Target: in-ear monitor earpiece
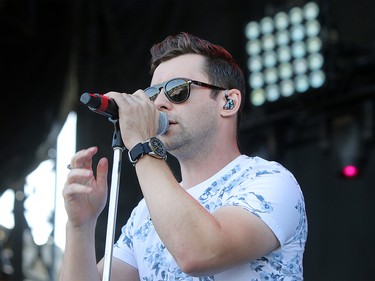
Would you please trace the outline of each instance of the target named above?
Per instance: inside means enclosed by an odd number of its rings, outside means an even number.
[[[226,110],[231,110],[233,109],[235,105],[232,99],[230,99],[226,91],[225,94],[225,98],[227,102],[226,103],[223,108]]]

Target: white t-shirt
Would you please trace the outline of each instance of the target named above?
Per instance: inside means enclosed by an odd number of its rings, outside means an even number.
[[[279,163],[268,161],[258,157],[250,157],[241,155],[212,177],[201,183],[187,190],[200,203],[211,213],[225,205],[239,206],[258,216],[267,224],[277,237],[281,246],[277,249],[259,259],[232,268],[224,272],[212,276],[200,277],[192,277],[183,273],[158,236],[152,223],[144,198],[134,209],[127,223],[122,229],[122,233],[115,245],[113,253],[115,257],[137,268],[142,281],[172,280],[227,281],[278,280],[303,280],[303,270],[302,263],[304,250],[307,237],[307,221],[303,194],[293,175]]]

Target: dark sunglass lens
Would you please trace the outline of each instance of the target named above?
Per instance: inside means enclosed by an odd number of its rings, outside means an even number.
[[[188,97],[189,93],[189,85],[185,80],[179,79],[175,79],[170,81],[165,85],[165,90],[171,101],[178,103],[186,101]]]
[[[153,87],[150,87],[146,89],[143,91],[147,94],[151,101],[155,101],[155,100],[160,92],[157,88]]]

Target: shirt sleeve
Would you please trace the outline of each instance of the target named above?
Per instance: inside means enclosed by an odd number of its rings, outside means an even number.
[[[137,212],[137,208],[135,208],[132,212],[127,222],[122,228],[121,230],[121,234],[116,243],[114,244],[113,249],[113,256],[127,263],[136,268],[138,268],[136,260],[134,254],[133,242],[134,230],[134,220]]]
[[[230,193],[226,204],[240,206],[244,208],[260,218],[267,224],[277,237],[281,245],[288,243],[295,236],[300,224],[302,213],[299,206],[304,202],[302,193],[298,184],[294,177],[290,172],[280,165],[272,168],[267,168],[262,170],[258,170],[245,181],[233,187]]]

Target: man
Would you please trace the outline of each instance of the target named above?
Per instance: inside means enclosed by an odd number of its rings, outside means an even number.
[[[279,164],[241,154],[237,141],[237,129],[245,91],[243,74],[228,52],[221,47],[186,33],[175,35],[152,47],[151,87],[137,91],[131,95],[111,92],[105,95],[114,99],[119,108],[120,127],[124,144],[130,153],[144,198],[133,211],[114,248],[112,264],[112,280],[134,281],[139,280],[220,280],[230,281],[249,280],[303,280],[302,261],[307,234],[307,224],[303,194],[292,174]],[[94,236],[96,221],[106,202],[108,161],[104,158],[98,162],[96,179],[92,170],[92,158],[97,151],[96,146],[76,153],[70,162],[71,168],[63,193],[68,217],[67,228],[67,240],[60,280],[102,280],[103,260],[96,265]],[[177,182],[166,162],[164,148],[180,161],[182,182]],[[165,112],[169,121],[168,132],[155,138],[159,111]]]

